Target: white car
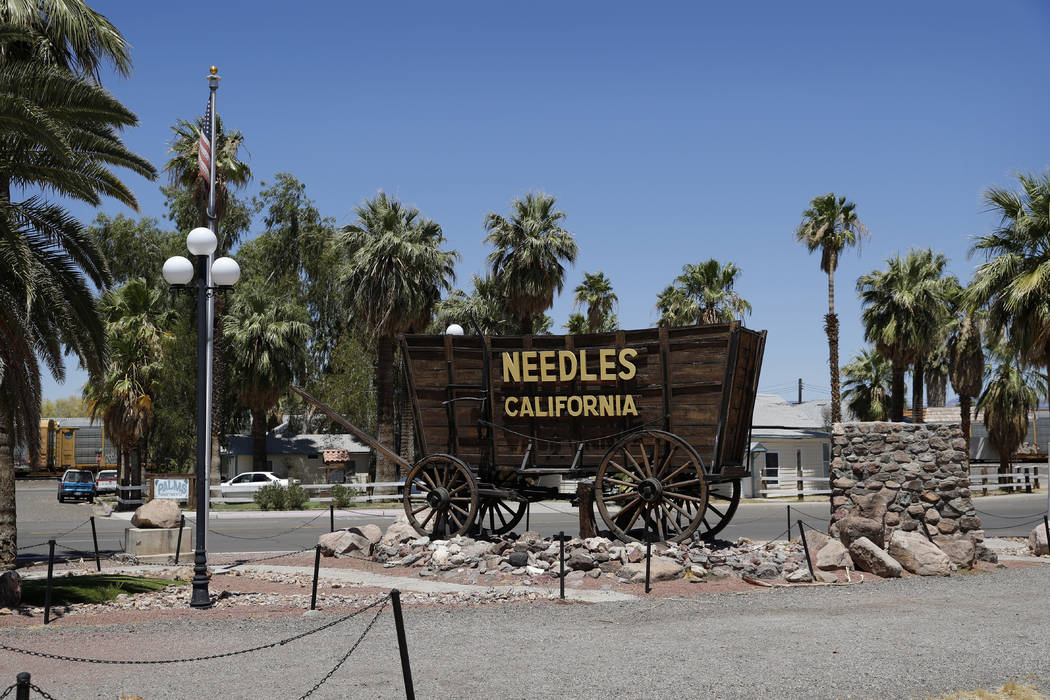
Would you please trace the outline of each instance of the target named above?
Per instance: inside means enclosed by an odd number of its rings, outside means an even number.
[[[100,470],[97,475],[96,486],[97,493],[116,493],[117,489],[117,479],[118,475],[117,470]]]
[[[248,472],[240,474],[229,480],[220,484],[220,492],[222,498],[252,497],[256,491],[269,484],[277,484],[284,487],[300,482],[294,479],[283,479],[278,477],[272,472]]]

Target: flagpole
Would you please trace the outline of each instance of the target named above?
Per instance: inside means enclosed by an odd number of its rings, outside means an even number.
[[[210,91],[209,95],[211,120],[210,133],[209,193],[207,210],[208,226],[218,239],[217,220],[215,204],[216,192],[216,172],[218,155],[216,150],[217,134],[217,122],[216,95],[220,79],[216,66],[210,66],[208,80]],[[214,355],[215,302],[214,294],[210,292],[207,305],[208,325],[207,354],[207,418],[208,468],[206,474],[209,483],[208,498],[205,505],[206,516],[210,519],[210,489],[213,429]],[[214,252],[210,257],[207,275],[207,287],[212,290],[211,264],[214,260]]]

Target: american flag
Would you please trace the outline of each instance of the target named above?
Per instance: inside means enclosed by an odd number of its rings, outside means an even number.
[[[199,170],[206,183],[210,183],[212,120],[212,113],[211,100],[209,99],[201,131],[198,150]]]

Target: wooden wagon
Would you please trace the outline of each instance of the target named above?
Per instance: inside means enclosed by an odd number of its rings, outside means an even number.
[[[735,323],[562,336],[407,335],[401,340],[419,461],[411,465],[343,420],[362,439],[403,465],[405,470],[404,507],[410,523],[421,533],[454,535],[482,529],[498,535],[511,531],[522,520],[528,503],[559,496],[564,481],[593,479],[595,506],[615,538],[680,541],[695,535],[712,536],[726,526],[740,502],[740,480],[750,475],[747,461],[751,421],[766,336]]]

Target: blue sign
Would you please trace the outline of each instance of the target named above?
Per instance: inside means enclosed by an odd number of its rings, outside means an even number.
[[[166,478],[162,479],[154,479],[153,484],[153,498],[157,499],[176,500],[188,500],[190,489],[190,479],[186,478]]]

